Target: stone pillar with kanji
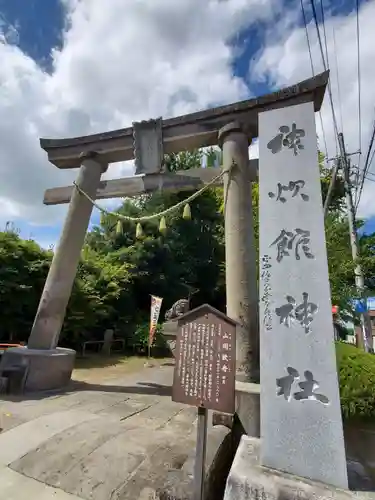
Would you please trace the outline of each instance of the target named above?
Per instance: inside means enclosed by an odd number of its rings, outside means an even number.
[[[331,302],[318,157],[317,141],[313,101],[259,113],[259,186],[260,208],[259,218],[260,236],[260,347],[261,373],[261,463],[265,466],[342,488],[348,488],[347,473],[335,352]]]

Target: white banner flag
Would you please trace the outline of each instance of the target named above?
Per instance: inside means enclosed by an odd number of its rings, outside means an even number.
[[[151,312],[150,321],[149,342],[149,346],[151,346],[152,345],[156,329],[160,313],[162,301],[163,299],[159,297],[151,295]]]

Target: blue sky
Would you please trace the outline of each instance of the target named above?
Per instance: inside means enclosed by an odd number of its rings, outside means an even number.
[[[66,23],[66,11],[59,0],[0,0],[0,29],[8,44],[19,49],[17,55],[8,51],[7,57],[22,58],[22,64],[29,64],[30,60],[35,61],[41,71],[28,68],[29,72],[34,71],[42,86],[46,83],[47,92],[56,92],[63,97],[61,106],[65,106],[64,113],[68,113],[67,121],[71,120],[72,108],[79,119],[72,120],[73,125],[69,127],[64,123],[59,130],[55,127],[56,120],[51,119],[51,123],[47,123],[46,112],[50,112],[51,104],[45,105],[36,83],[34,91],[47,111],[43,114],[43,118],[33,115],[28,122],[19,125],[28,128],[35,122],[36,134],[40,126],[41,133],[75,135],[82,130],[78,125],[84,110],[90,108],[83,95],[74,94],[80,90],[70,82],[76,78],[77,68],[88,67],[95,59],[95,47],[92,54],[89,53],[89,44],[82,48],[87,36],[82,26],[88,26],[100,34],[107,29],[100,18],[101,14],[110,16],[108,12],[116,2],[107,1],[106,11],[86,11],[86,16],[91,16],[90,24],[85,25],[85,16],[79,13],[79,9],[71,7],[72,30]],[[213,68],[212,78],[223,78],[223,90],[211,103],[209,97],[203,102],[203,107],[254,95],[260,95],[271,91],[280,84],[289,84],[309,76],[307,47],[303,47],[303,53],[299,54],[301,42],[295,42],[296,36],[305,37],[301,30],[302,18],[295,1],[287,0],[287,2],[270,2],[273,12],[272,16],[261,11],[263,6],[255,5],[260,13],[258,22],[243,23],[236,21],[238,29],[234,29],[225,40],[225,45],[236,49],[236,57],[230,57],[230,73],[223,76],[222,61],[218,61],[217,65],[220,69]],[[26,209],[10,209],[8,218],[15,221],[23,236],[36,238],[44,246],[57,241],[63,219],[62,212],[56,212],[56,218],[52,217],[53,209],[49,207],[42,207],[39,197],[38,216],[29,218],[24,214],[30,212]],[[326,2],[325,6],[327,31],[330,27],[329,21],[337,32],[337,37],[345,28],[345,19],[352,14],[355,3],[348,0],[342,2]],[[111,119],[106,118],[111,114],[106,110],[100,110],[96,117],[89,116],[91,131],[98,125],[107,129],[113,126]],[[375,219],[368,209],[365,215],[371,214],[365,230],[370,231],[375,230]],[[154,20],[157,16],[156,8],[147,14],[153,23],[150,29],[157,31],[158,24]],[[195,0],[191,0],[192,8],[190,13],[188,0],[180,0],[186,10],[185,15],[192,15]],[[233,16],[241,15],[240,7],[236,6],[236,0],[231,0]],[[303,57],[303,65],[307,68],[304,73],[299,73],[298,57]],[[160,49],[162,57],[171,49],[164,42]],[[52,49],[57,49],[59,56],[57,62],[52,60]],[[121,63],[121,53],[116,63],[110,66],[116,76],[118,70],[112,67]],[[111,50],[105,58],[116,57],[112,54],[117,51],[112,43]],[[187,42],[185,49],[194,51],[194,42]],[[176,108],[176,114],[181,114],[180,109],[185,111],[186,102]],[[346,132],[350,145],[358,140]],[[292,51],[295,51],[296,61],[293,66],[290,61]],[[329,111],[324,115],[327,129],[329,127]],[[81,51],[80,59],[74,67],[74,59],[79,51]],[[282,45],[286,45],[281,54],[275,59],[274,53],[281,50]],[[371,2],[362,1],[360,5],[366,9]],[[306,4],[308,22],[311,22],[311,13]],[[318,56],[316,52],[315,59],[317,70],[320,70]],[[127,104],[120,95],[118,101],[120,106]],[[230,86],[231,92],[225,93],[225,85]],[[69,47],[76,43],[77,53]],[[98,222],[97,214],[92,218],[92,223]],[[86,126],[87,117],[83,117],[81,122]],[[11,105],[17,107],[19,101],[12,101]],[[322,19],[320,9],[318,8],[319,23]],[[55,167],[49,165],[51,176],[56,174],[51,172]],[[94,75],[87,72],[87,81]],[[280,58],[286,63],[278,66]],[[17,168],[16,164],[12,171],[14,176]],[[124,27],[128,18],[124,16]],[[197,103],[195,107],[200,108],[202,104]],[[60,184],[71,183],[61,180]],[[134,13],[134,20],[140,19]],[[79,85],[85,81],[85,74]],[[220,71],[220,76],[216,75],[215,71]],[[60,75],[68,75],[64,80]],[[107,84],[113,84],[114,80],[110,80]],[[352,115],[348,105],[348,115]],[[176,19],[179,20],[176,6]],[[100,92],[97,100],[100,105]],[[154,5],[162,3],[155,0]],[[97,34],[92,34],[94,41]],[[218,17],[218,23],[223,21]],[[119,40],[124,44],[129,42]],[[251,66],[254,71],[248,71]],[[53,187],[51,184],[43,187]],[[76,73],[72,74],[75,66]],[[52,83],[47,81],[49,76]],[[46,177],[41,173],[40,178]],[[243,15],[248,14],[245,9]],[[67,88],[67,81],[71,87]],[[82,42],[79,38],[82,33]],[[195,22],[195,16],[191,20]],[[211,36],[217,37],[217,33]],[[279,47],[276,52],[275,46]],[[121,121],[119,126],[123,126]]]
[[[42,0],[0,0],[0,12],[5,22],[16,27],[19,35],[18,46],[26,53],[44,67],[50,68],[50,54],[51,48],[62,45],[61,35],[64,23],[64,12],[61,2],[57,0],[50,0],[46,1]]]

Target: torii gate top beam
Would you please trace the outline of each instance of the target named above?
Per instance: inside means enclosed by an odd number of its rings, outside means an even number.
[[[315,111],[319,111],[321,106],[329,76],[329,70],[316,76],[275,92],[260,97],[202,111],[170,119],[163,120],[163,151],[167,153],[189,150],[215,145],[218,141],[218,131],[227,124],[234,121],[240,122],[254,138],[258,135],[258,112],[313,100]],[[76,138],[60,139],[40,139],[40,145],[48,154],[49,161],[59,168],[77,168],[81,165],[80,154],[93,151],[100,153],[101,159],[108,163],[133,159],[133,127]]]

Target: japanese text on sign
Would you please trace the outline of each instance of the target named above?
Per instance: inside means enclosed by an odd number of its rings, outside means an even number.
[[[193,405],[230,413],[234,412],[235,347],[235,326],[217,318],[212,314],[207,314],[202,317],[194,318],[180,326],[176,350],[176,363],[173,387],[173,400]]]
[[[272,315],[270,303],[272,298],[271,279],[271,270],[272,266],[270,257],[267,255],[263,255],[261,263],[261,279],[263,282],[263,292],[261,300],[264,304],[263,323],[264,326],[267,331],[272,330]]]

